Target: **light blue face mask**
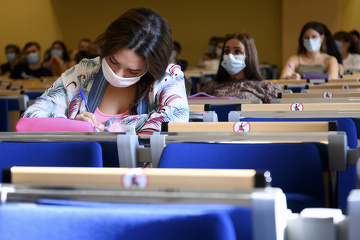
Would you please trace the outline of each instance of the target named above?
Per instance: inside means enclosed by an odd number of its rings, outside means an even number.
[[[40,59],[39,56],[39,54],[37,53],[31,53],[27,55],[26,59],[29,64],[33,64],[33,65],[38,63]]]
[[[212,45],[210,45],[209,47],[209,51],[212,55],[214,53],[215,49],[216,48]]]
[[[231,54],[227,55],[224,55],[223,58],[221,65],[230,75],[234,75],[240,72],[246,67],[245,60],[245,56],[243,55],[236,55]]]
[[[50,54],[51,56],[55,56],[62,57],[63,55],[63,50],[59,49],[51,49]]]
[[[341,41],[335,40],[335,42],[337,46],[339,51],[342,52],[343,50],[343,45]]]
[[[9,63],[10,63],[14,62],[16,58],[16,54],[12,52],[11,53],[7,53],[7,59]]]
[[[321,42],[320,38],[312,38],[308,39],[303,39],[303,43],[305,47],[309,52],[313,52],[318,51],[321,47]]]

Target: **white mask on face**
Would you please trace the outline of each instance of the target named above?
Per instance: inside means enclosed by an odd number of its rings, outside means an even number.
[[[313,52],[318,51],[321,47],[321,42],[320,38],[312,38],[308,39],[303,39],[303,43],[305,47],[309,52]]]
[[[216,51],[216,56],[221,56],[222,50],[222,48],[217,48]]]
[[[140,76],[136,77],[129,78],[125,78],[117,76],[110,67],[107,62],[106,59],[102,59],[102,70],[105,78],[112,86],[117,87],[128,87],[138,82],[140,79],[146,72]]]
[[[230,55],[225,55],[223,56],[223,60],[221,64],[221,66],[225,68],[225,69],[230,75],[234,75],[240,72],[246,67],[245,61],[245,56],[243,55],[238,55],[228,54]]]

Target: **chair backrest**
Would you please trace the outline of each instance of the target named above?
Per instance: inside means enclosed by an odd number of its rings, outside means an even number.
[[[2,239],[14,240],[17,239],[51,239],[55,240],[70,239],[85,239],[90,240],[103,239],[112,240],[125,239],[129,240],[148,239],[160,240],[175,239],[187,239],[192,240],[201,239],[218,240],[222,239],[235,240],[236,236],[230,215],[214,210],[199,210],[199,207],[177,207],[167,208],[163,205],[149,206],[134,204],[112,204],[108,207],[96,206],[74,206],[46,205],[39,204],[35,207],[33,205],[6,204],[1,206],[0,211],[0,218],[2,223],[0,226],[0,235]],[[247,213],[247,221],[242,222],[251,222],[249,213]],[[252,239],[250,235],[245,239]],[[251,227],[247,232],[251,232]]]
[[[294,211],[300,211],[303,207],[315,206],[319,207],[324,206],[325,202],[322,162],[318,148],[313,143],[283,143],[261,144],[231,144],[209,143],[170,143],[163,150],[158,167],[161,168],[209,168],[232,169],[245,169],[268,170],[272,173],[272,186],[281,188],[285,194],[294,194],[300,196],[300,202],[308,198],[312,198],[311,202],[304,205],[297,203],[288,202],[288,206]]]
[[[349,148],[356,149],[358,145],[357,135],[357,131],[356,126],[353,120],[349,118],[253,118],[249,117],[242,120],[244,121],[255,122],[259,121],[263,122],[264,121],[275,121],[279,122],[290,121],[337,121],[338,125],[338,131],[346,132],[347,140]],[[346,171],[342,171],[338,173],[338,181],[339,185],[338,190],[339,199],[338,199],[340,207],[346,208],[347,204],[347,197],[352,189],[356,189],[356,166],[350,165]]]
[[[0,142],[0,170],[1,168],[0,179],[2,179],[2,169],[14,166],[44,166],[74,167],[102,167],[102,150],[100,144],[96,142],[36,142],[38,143],[30,142]]]

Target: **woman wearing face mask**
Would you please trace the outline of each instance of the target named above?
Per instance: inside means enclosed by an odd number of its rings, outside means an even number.
[[[43,67],[42,66],[40,59],[41,54],[40,45],[36,42],[30,42],[26,43],[23,49],[23,53],[25,60],[25,62],[21,62],[15,66],[10,76],[10,78],[15,79],[37,79],[44,76],[52,76],[52,72],[47,69]]]
[[[11,44],[10,44],[5,47],[5,49],[6,57],[8,62],[0,66],[0,75],[5,76],[3,77],[8,77],[10,76],[12,71],[19,61],[20,49],[17,45]]]
[[[76,65],[76,61],[70,59],[65,43],[61,41],[56,41],[52,43],[50,50],[45,58],[44,65],[47,68],[53,72],[51,73],[55,76],[59,76],[68,69]]]
[[[265,103],[269,103],[272,98],[276,98],[281,91],[281,87],[275,83],[262,81],[262,77],[260,73],[260,69],[258,63],[258,58],[255,43],[251,35],[243,32],[231,35],[225,42],[218,71],[214,80],[209,82],[203,87],[202,91],[211,95],[216,96],[236,97],[242,99],[260,99]]]
[[[310,22],[305,24],[300,33],[299,40],[298,54],[290,57],[286,63],[281,74],[280,78],[285,79],[301,79],[301,74],[306,73],[328,73],[330,76],[330,78],[339,78],[339,69],[338,62],[336,58],[327,54],[326,51],[326,40],[325,31],[322,24],[317,22]]]
[[[336,33],[335,32],[334,37],[335,39],[339,49],[341,52],[343,59],[344,72],[355,72],[360,71],[360,56],[359,52],[358,47],[350,33],[344,31],[340,31]]]
[[[189,113],[184,75],[179,66],[169,63],[173,47],[173,42],[170,28],[166,20],[159,13],[147,8],[138,8],[129,10],[109,25],[105,32],[97,38],[97,42],[101,48],[101,56],[93,59],[84,59],[72,68],[68,70],[31,106],[24,112],[23,117],[59,117],[91,122],[96,129],[119,132],[124,131],[135,131],[139,133],[150,133],[161,130],[161,122],[189,122]],[[87,107],[81,97],[82,91],[87,103]]]

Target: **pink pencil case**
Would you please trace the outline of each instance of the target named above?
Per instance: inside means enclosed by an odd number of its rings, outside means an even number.
[[[81,121],[68,119],[64,118],[20,118],[15,127],[15,132],[94,132],[93,124],[88,122]]]

